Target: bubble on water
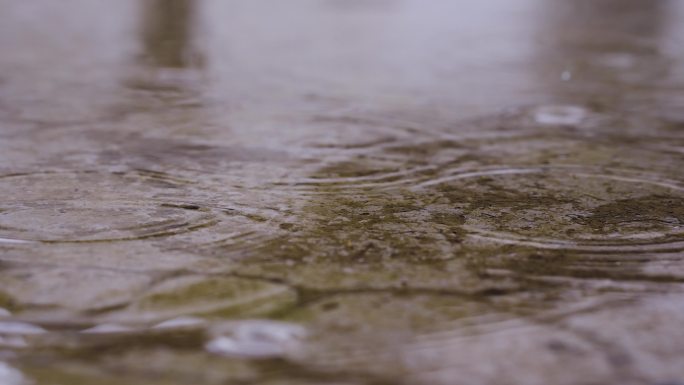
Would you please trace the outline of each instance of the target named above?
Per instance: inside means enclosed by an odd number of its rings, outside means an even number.
[[[209,352],[220,355],[247,358],[269,358],[282,357],[297,346],[298,342],[306,335],[305,329],[298,325],[280,322],[263,320],[250,320],[224,324],[213,331],[217,336],[204,346]]]
[[[0,334],[17,335],[22,335],[39,334],[46,333],[46,330],[38,326],[32,324],[21,322],[0,322]]]
[[[533,113],[535,122],[544,125],[576,125],[582,122],[587,116],[587,111],[583,107],[568,105],[552,105],[548,106],[541,106],[536,108]]]
[[[153,326],[152,329],[167,329],[174,328],[193,327],[203,325],[207,322],[203,319],[195,317],[179,317],[173,319],[167,320]]]
[[[3,362],[0,362],[0,384],[5,385],[21,385],[27,383],[22,373],[16,369]]]
[[[572,78],[572,73],[569,71],[563,71],[560,77],[562,81],[570,81]]]
[[[103,324],[84,330],[80,333],[95,334],[99,334],[120,333],[125,333],[135,331],[132,328],[116,324]]]

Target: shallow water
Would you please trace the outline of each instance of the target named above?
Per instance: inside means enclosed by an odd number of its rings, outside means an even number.
[[[0,384],[523,384],[684,384],[684,50],[684,1],[609,0],[456,2],[444,0],[294,0],[290,1],[148,0],[90,1],[0,0],[0,307]]]

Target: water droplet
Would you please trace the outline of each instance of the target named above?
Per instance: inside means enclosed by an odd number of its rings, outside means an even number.
[[[27,323],[21,322],[0,322],[0,334],[11,334],[20,335],[39,334],[46,333],[46,330],[38,326]]]
[[[0,362],[0,384],[5,385],[21,385],[26,383],[25,379],[22,373],[7,364],[3,362]]]
[[[534,114],[534,120],[538,123],[544,125],[575,125],[580,123],[587,117],[587,111],[582,107],[566,105],[556,105],[554,106],[541,106],[535,109]]]
[[[566,70],[562,72],[560,77],[562,81],[568,81],[572,79],[572,74],[571,72]]]

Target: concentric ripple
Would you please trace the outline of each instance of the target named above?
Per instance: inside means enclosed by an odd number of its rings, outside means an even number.
[[[308,195],[318,195],[341,189],[378,190],[411,187],[431,178],[461,159],[474,158],[474,154],[485,146],[504,141],[518,140],[535,134],[538,127],[531,123],[528,109],[521,108],[466,120],[435,124],[428,129],[420,130],[421,124],[417,122],[387,118],[376,118],[371,120],[375,126],[389,128],[411,126],[415,131],[411,136],[401,135],[389,136],[389,139],[370,142],[363,145],[353,146],[342,143],[316,146],[302,150],[319,159],[315,164],[319,167],[304,177],[294,177],[290,174],[285,179],[273,182],[276,189],[294,191]],[[346,124],[364,126],[369,121],[362,119],[345,119]]]
[[[0,193],[3,197],[0,207],[0,243],[42,242],[89,242],[130,240],[173,235],[191,231],[213,225],[217,222],[211,210],[195,205],[174,204],[180,187],[188,182],[159,173],[139,172],[126,172],[64,171],[5,175],[0,177]]]
[[[418,187],[434,189],[445,195],[465,219],[463,227],[476,239],[543,248],[598,252],[674,251],[684,249],[684,189],[680,183],[654,175],[645,175],[634,171],[598,169],[568,166],[543,166],[516,168],[494,168],[479,170],[463,170],[422,183]]]

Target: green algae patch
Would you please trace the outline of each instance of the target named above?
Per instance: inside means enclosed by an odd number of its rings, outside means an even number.
[[[268,261],[290,261],[294,263],[315,260],[350,266],[380,264],[391,261],[402,261],[408,263],[436,263],[452,258],[461,236],[457,230],[444,223],[427,223],[423,222],[424,226],[415,226],[423,218],[429,218],[432,214],[420,197],[400,194],[362,194],[337,196],[333,194],[328,194],[307,207],[307,218],[298,224],[296,232],[292,232],[285,238],[275,240],[263,246],[260,251],[261,257],[255,259],[261,263]]]
[[[272,283],[263,280],[229,277],[185,276],[171,279],[158,285],[133,305],[129,310],[155,319],[190,314],[224,318],[238,318],[252,316],[265,315],[291,305],[297,301],[297,295],[295,291],[284,285]]]
[[[239,360],[228,360],[222,357],[216,357],[202,352],[179,349],[164,349],[160,347],[152,347],[142,348],[137,344],[134,349],[129,348],[118,351],[102,350],[98,352],[92,351],[90,355],[71,359],[63,357],[55,358],[44,357],[44,359],[54,359],[51,365],[41,365],[41,362],[30,362],[21,368],[27,376],[40,384],[63,385],[90,385],[94,384],[115,385],[148,384],[169,385],[202,384],[250,383],[261,378],[254,364]]]
[[[684,226],[684,198],[662,195],[649,195],[644,197],[621,199],[596,207],[590,216],[585,219],[586,223],[597,233],[613,233],[627,230],[633,228],[642,231],[666,231],[670,229]]]
[[[322,168],[313,174],[311,178],[315,179],[336,178],[351,178],[364,177],[386,173],[396,172],[397,168],[390,167],[386,164],[371,164],[371,162],[355,161],[347,161],[334,163]],[[338,181],[343,183],[343,180]]]

